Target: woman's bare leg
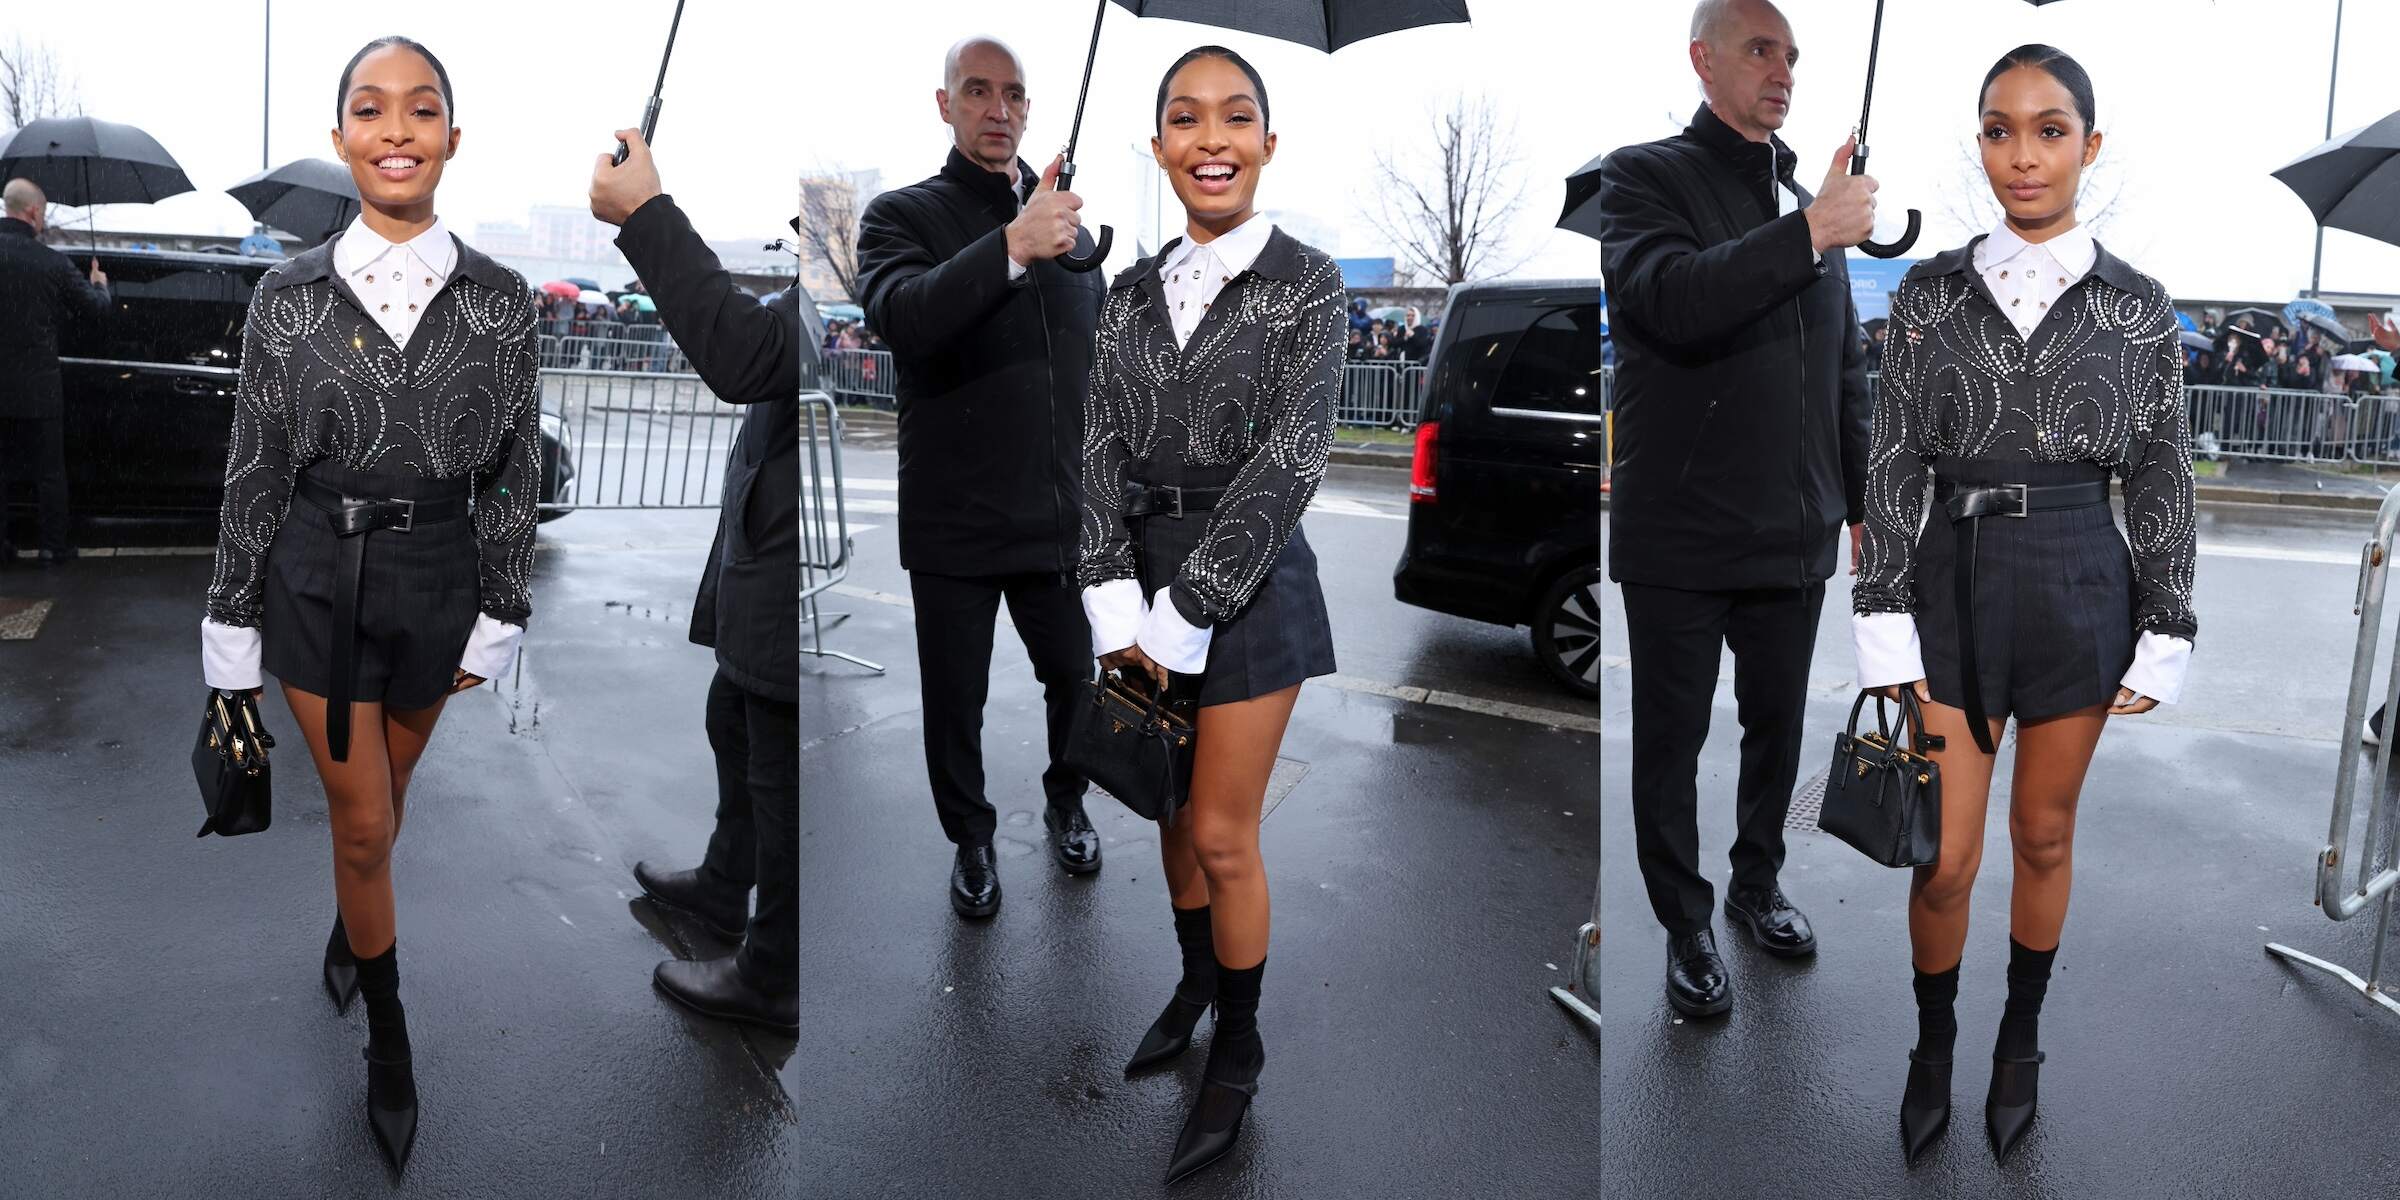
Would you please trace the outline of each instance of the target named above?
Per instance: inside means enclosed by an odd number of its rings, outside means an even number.
[[[1259,825],[1265,790],[1300,687],[1295,685],[1264,696],[1200,709],[1190,803],[1178,818],[1204,879],[1217,961],[1225,967],[1240,969],[1258,965],[1266,957],[1270,922],[1269,893],[1259,849]]]
[[[396,921],[389,858],[395,822],[391,765],[385,741],[385,722],[381,704],[354,703],[348,762],[332,761],[325,732],[326,699],[286,684],[285,695],[311,751],[327,797],[334,853],[334,880],[341,917],[353,954],[362,959],[380,955],[395,943]]]
[[[1930,755],[1940,767],[1942,799],[1940,848],[1936,865],[1914,869],[1910,888],[1909,921],[1913,965],[1921,972],[1945,972],[1959,964],[1967,934],[1971,893],[1979,869],[1990,786],[1995,759],[1980,752],[1964,712],[1956,707],[1925,701],[1922,705],[1927,733],[1945,738],[1945,748]],[[1994,745],[1998,745],[2004,719],[1989,721]]]
[[[406,795],[415,768],[423,753],[447,701],[445,697],[426,708],[410,710],[386,710],[384,714],[384,732],[390,763],[394,842],[399,835],[405,819]]]
[[[2047,951],[2058,946],[2071,888],[2073,835],[2081,787],[2107,719],[2106,706],[2097,706],[2074,713],[2020,725],[2010,812],[2010,830],[2014,869],[2011,899],[2011,934],[2016,941],[2030,950]]]

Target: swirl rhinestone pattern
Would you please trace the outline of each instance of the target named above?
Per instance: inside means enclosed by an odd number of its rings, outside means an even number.
[[[2142,275],[2138,292],[2117,286],[2095,272],[2073,286],[2029,340],[2021,335],[1964,271],[1905,279],[1896,291],[1873,422],[1864,546],[1853,606],[1857,613],[1912,612],[1913,558],[1932,466],[1943,460],[2096,465],[2123,481],[2125,527],[2134,565],[2134,628],[2192,640],[2197,629],[2191,601],[2196,549],[2196,516],[2178,324],[2165,288]]]
[[[540,455],[538,346],[533,305],[522,279],[501,266],[514,287],[493,287],[468,277],[464,255],[448,282],[429,305],[404,352],[328,278],[274,287],[276,273],[293,269],[298,260],[280,265],[259,282],[247,314],[240,381],[226,469],[219,543],[206,606],[211,621],[253,628],[261,623],[266,554],[289,509],[296,472],[329,458],[355,470],[474,481],[473,522],[480,560],[480,611],[521,627],[529,616]]]
[[[1137,576],[1124,510],[1122,481],[1130,477],[1162,482],[1229,466],[1237,470],[1177,577],[1212,624],[1238,614],[1269,575],[1323,479],[1331,443],[1347,325],[1345,293],[1337,266],[1323,253],[1295,243],[1300,267],[1289,281],[1247,271],[1226,285],[1188,344],[1179,349],[1166,314],[1156,311],[1149,290],[1121,284],[1110,291],[1101,313],[1084,413],[1078,583],[1082,588]],[[1156,262],[1144,259],[1127,276],[1155,274]]]

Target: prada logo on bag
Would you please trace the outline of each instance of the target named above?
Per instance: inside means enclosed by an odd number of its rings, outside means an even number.
[[[1857,774],[1862,779],[1869,773],[1871,764],[1864,758],[1855,759]]]

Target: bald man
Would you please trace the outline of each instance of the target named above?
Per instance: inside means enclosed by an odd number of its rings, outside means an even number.
[[[46,196],[32,181],[17,177],[0,186],[0,319],[0,516],[6,512],[8,464],[30,456],[38,505],[42,563],[57,566],[73,559],[63,438],[63,400],[57,332],[66,319],[102,320],[111,306],[106,277],[93,259],[87,275],[76,271],[67,257],[39,241],[45,226]],[[14,549],[0,520],[0,566],[14,562]]]
[[[1087,780],[1063,763],[1074,699],[1095,665],[1074,576],[1082,409],[1103,287],[1099,274],[1070,272],[1055,261],[1070,250],[1089,254],[1092,240],[1080,229],[1079,196],[1056,189],[1057,159],[1038,174],[1017,156],[1032,101],[1015,54],[992,38],[963,39],[946,54],[934,104],[953,145],[938,175],[874,198],[863,211],[858,242],[859,285],[867,326],[888,344],[897,369],[899,542],[914,601],[928,777],[942,829],[955,848],[949,899],[963,918],[992,917],[1002,898],[993,843],[998,813],[986,795],[980,739],[998,606],[1004,601],[1044,693],[1049,759],[1041,780],[1051,856],[1069,875],[1089,875],[1100,867],[1100,843],[1082,807]]]
[[[1712,884],[1699,865],[1697,766],[1713,707],[1721,654],[1730,646],[1741,740],[1726,917],[1766,954],[1797,958],[1815,952],[1815,931],[1780,888],[1784,823],[1801,755],[1809,668],[1827,578],[1854,550],[1864,497],[1871,412],[1843,252],[1872,234],[1874,180],[1848,174],[1849,147],[1832,155],[1816,195],[1797,182],[1798,156],[1777,137],[1791,106],[1800,51],[1789,21],[1767,0],[1706,0],[1694,9],[1688,53],[1706,100],[1680,135],[1615,151],[1602,165],[1603,262],[1617,366],[1610,570],[1622,588],[1632,669],[1633,795],[1637,857],[1655,915],[1668,934],[1665,993],[1685,1016],[1719,1015],[1731,1006],[1730,976],[1712,938]],[[1852,524],[1850,553],[1841,554],[1843,522]]]

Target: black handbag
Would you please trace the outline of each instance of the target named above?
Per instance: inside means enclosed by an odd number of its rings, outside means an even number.
[[[1107,672],[1085,682],[1086,696],[1076,710],[1064,761],[1142,818],[1169,824],[1188,799],[1196,735],[1193,725],[1148,678],[1128,679],[1115,672]]]
[[[271,781],[269,751],[276,742],[262,727],[254,697],[245,691],[210,690],[192,760],[207,817],[196,836],[233,836],[267,830],[271,820]]]
[[[1877,862],[1890,867],[1923,867],[1936,863],[1941,837],[1941,778],[1938,764],[1926,755],[1943,747],[1943,738],[1925,733],[1920,704],[1910,688],[1902,687],[1898,728],[1887,725],[1883,699],[1877,695],[1877,731],[1860,734],[1859,716],[1871,692],[1862,691],[1852,710],[1847,730],[1837,734],[1818,823],[1821,829],[1838,837]],[[1908,734],[1910,745],[1903,747],[1895,738]]]

